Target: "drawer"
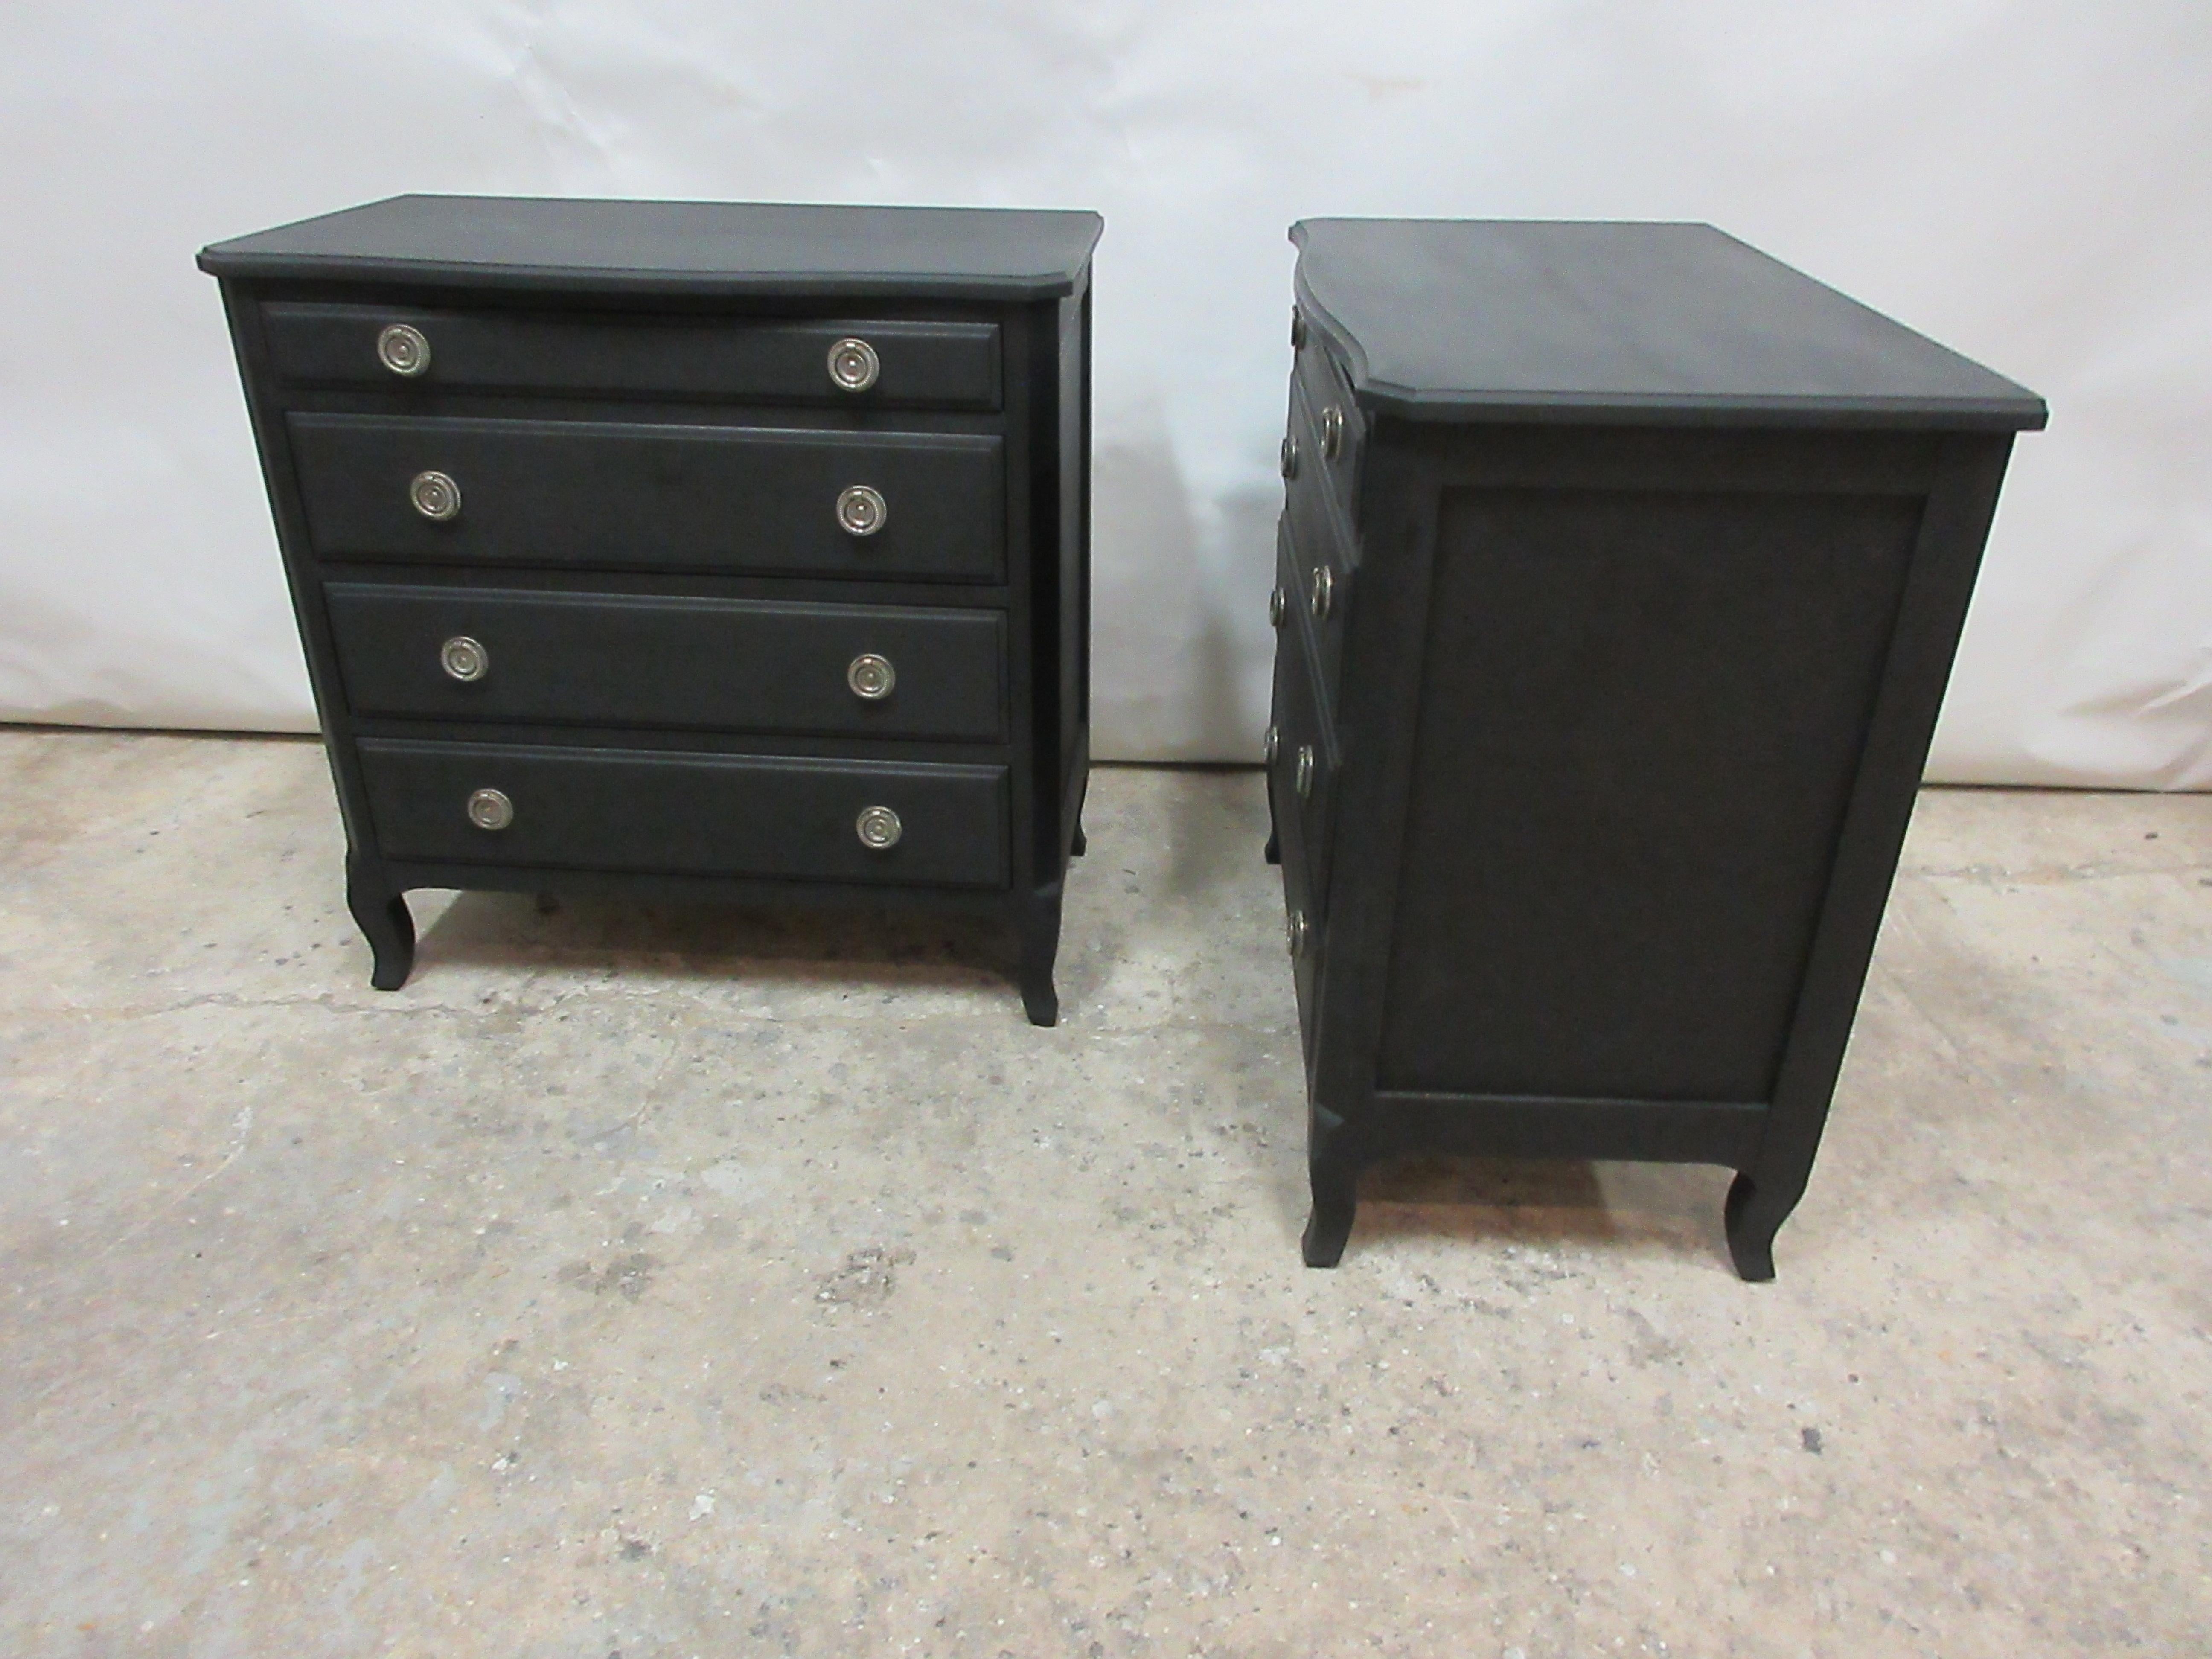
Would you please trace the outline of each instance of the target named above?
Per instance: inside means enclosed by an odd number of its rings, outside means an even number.
[[[1000,767],[740,757],[363,738],[357,745],[377,842],[386,858],[444,863],[977,888],[1003,887],[1007,881],[1007,770]],[[896,840],[884,848],[864,843],[860,827],[877,811],[895,814]]]
[[[1318,900],[1328,889],[1333,803],[1340,760],[1334,738],[1322,711],[1304,639],[1294,629],[1285,629],[1278,641],[1267,763],[1271,804],[1286,862],[1295,854],[1306,873],[1307,890]]]
[[[1286,447],[1285,470],[1296,494],[1299,486],[1324,498],[1343,526],[1356,523],[1358,472],[1366,434],[1366,421],[1351,395],[1347,382],[1322,346],[1310,341],[1298,355],[1293,376],[1287,433],[1297,449],[1294,463]]]
[[[1278,820],[1280,850],[1279,866],[1284,892],[1285,937],[1292,973],[1304,1056],[1310,1071],[1319,1024],[1318,993],[1325,951],[1326,907],[1311,882],[1311,872],[1296,832],[1296,814]]]
[[[1325,463],[1311,459],[1319,453],[1312,410],[1300,387],[1294,386],[1285,444],[1285,509],[1297,525],[1302,541],[1310,548],[1334,548],[1337,567],[1348,571],[1358,564],[1358,550],[1349,496],[1340,494]],[[1295,459],[1290,446],[1297,445]]]
[[[816,403],[831,406],[995,410],[1001,404],[1000,340],[997,325],[985,323],[847,320],[703,320],[695,318],[426,310],[397,306],[270,303],[261,313],[276,376],[292,385],[376,387],[416,397],[438,388],[549,395],[676,398],[727,402]],[[848,339],[862,342],[875,358],[875,379],[863,388],[851,391],[832,373],[832,354]],[[848,352],[842,361],[851,380],[865,375],[868,355]]]
[[[357,714],[480,720],[539,721],[994,741],[1005,738],[1004,620],[999,612],[489,589],[332,582],[324,589],[348,702]]]
[[[312,541],[322,559],[713,569],[829,576],[997,582],[1004,578],[1005,512],[1001,439],[990,434],[843,433],[750,428],[293,414],[287,418]]]
[[[1279,554],[1276,597],[1271,597],[1271,614],[1281,617],[1279,631],[1285,636],[1301,632],[1309,639],[1326,717],[1333,720],[1346,617],[1355,578],[1350,564],[1341,557],[1332,527],[1325,520],[1317,526],[1303,522],[1296,512],[1287,512],[1278,524]]]

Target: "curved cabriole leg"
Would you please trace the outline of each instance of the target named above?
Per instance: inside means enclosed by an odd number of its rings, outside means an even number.
[[[416,938],[410,915],[403,895],[391,890],[369,866],[349,858],[347,867],[347,899],[349,909],[372,948],[374,961],[370,983],[374,989],[391,991],[402,988],[411,971]]]
[[[1036,890],[1024,907],[1020,920],[1020,957],[1018,980],[1025,1011],[1032,1025],[1052,1027],[1057,1023],[1058,1000],[1052,976],[1060,927],[1062,888],[1059,881]]]
[[[1309,1164],[1313,1206],[1301,1242],[1304,1263],[1310,1268],[1333,1268],[1340,1263],[1354,1220],[1357,1195],[1357,1170],[1347,1164],[1317,1158]]]
[[[1724,1212],[1727,1240],[1735,1267],[1742,1279],[1751,1282],[1767,1282],[1776,1277],[1772,1255],[1773,1240],[1795,1205],[1795,1198],[1786,1200],[1772,1199],[1747,1174],[1737,1173],[1728,1194]]]
[[[1358,1162],[1346,1154],[1340,1115],[1316,1105],[1309,1105],[1309,1165],[1313,1204],[1302,1241],[1302,1258],[1308,1267],[1328,1268],[1337,1267],[1346,1244],[1355,1215]]]
[[[1263,860],[1269,865],[1280,865],[1280,853],[1279,836],[1273,826],[1263,848]]]

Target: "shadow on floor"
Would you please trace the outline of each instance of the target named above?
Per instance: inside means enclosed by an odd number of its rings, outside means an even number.
[[[845,909],[662,904],[589,896],[538,899],[525,894],[473,890],[457,894],[434,918],[419,925],[418,969],[452,964],[526,969],[555,965],[651,970],[697,978],[779,985],[817,980],[834,963],[836,976],[857,987],[938,984],[965,988],[1011,981],[1018,947],[1011,930],[998,919],[964,914],[861,908]],[[410,899],[421,918],[429,908],[419,894]]]
[[[1721,1214],[1729,1172],[1692,1165],[1597,1164],[1588,1161],[1425,1157],[1380,1164],[1363,1176],[1352,1249],[1393,1240],[1457,1240],[1474,1244],[1613,1247],[1629,1254],[1711,1259],[1723,1271],[1730,1271]]]

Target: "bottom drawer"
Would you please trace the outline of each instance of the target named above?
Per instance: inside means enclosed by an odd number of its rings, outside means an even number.
[[[1324,951],[1325,906],[1312,889],[1303,848],[1285,837],[1280,842],[1280,866],[1285,915],[1285,936],[1291,959],[1304,1060],[1310,1075],[1319,1023],[1320,972]]]
[[[1275,821],[1288,859],[1295,854],[1306,872],[1308,889],[1318,907],[1327,895],[1332,830],[1331,811],[1339,760],[1318,693],[1303,623],[1295,616],[1285,619],[1277,641],[1267,780]]]
[[[1008,880],[1006,769],[993,766],[884,763],[363,738],[357,745],[379,848],[394,860],[648,872],[971,887],[1004,886]]]

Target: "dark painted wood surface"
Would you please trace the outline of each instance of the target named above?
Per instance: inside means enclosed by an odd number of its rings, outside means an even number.
[[[1374,408],[1426,419],[1743,424],[1790,422],[2011,431],[2041,428],[2046,410],[2035,394],[1714,228],[1700,224],[1315,219],[1295,225],[1300,298],[1309,319],[1341,349],[1356,395]]]
[[[878,296],[1022,301],[1064,296],[1081,289],[1103,222],[1093,212],[404,195],[215,244],[199,254],[201,269],[225,279],[364,281],[468,289],[722,297]]]
[[[1449,490],[1444,496],[1430,595],[1429,628],[1378,1080],[1382,1088],[1518,1095],[1763,1102],[1770,1097],[1918,526],[1919,503],[1910,497],[1684,492]]]
[[[998,331],[992,324],[854,318],[788,321],[422,309],[409,307],[277,303],[264,307],[264,321],[276,374],[294,385],[373,387],[417,400],[447,387],[552,394],[662,396],[741,403],[811,403],[839,410],[896,408],[996,409],[1001,397]],[[842,338],[863,337],[879,355],[877,382],[859,393],[842,389],[828,373],[829,353]],[[428,344],[428,361],[416,375],[398,380],[377,355],[378,336],[394,324],[415,327]]]
[[[294,414],[290,435],[311,531],[325,558],[690,568],[994,582],[1004,580],[1006,511],[1002,441],[995,434],[896,432],[851,434],[750,427]],[[410,501],[410,481],[429,470],[447,474],[459,488],[460,512],[447,521],[425,518]],[[838,520],[839,496],[851,485],[877,489],[889,508],[880,530],[851,534]]]
[[[1006,879],[1005,768],[624,752],[587,749],[362,739],[359,747],[380,848],[392,858],[520,866],[999,888]],[[863,845],[854,826],[869,806],[890,807],[902,823],[897,843],[881,852]],[[472,793],[497,789],[512,800],[513,822],[497,831],[477,828],[466,810]]]
[[[1274,717],[1282,745],[1318,721],[1338,760],[1330,810],[1314,814],[1279,747],[1269,784],[1310,1077],[1310,1264],[1333,1265],[1351,1231],[1362,1168],[1420,1152],[1718,1162],[1738,1172],[1725,1213],[1731,1255],[1745,1278],[1772,1276],[1771,1243],[1809,1176],[2012,440],[2045,416],[2032,395],[1703,227],[1397,224],[1331,221],[1302,226],[1282,560]],[[1298,591],[1324,560],[1337,570],[1335,639]]]
[[[346,582],[325,587],[341,671],[351,706],[361,714],[471,720],[648,726],[1005,742],[1004,617],[1000,612],[586,592],[543,592]],[[441,647],[455,637],[476,641],[489,660],[478,679],[458,681],[443,666]],[[884,658],[894,673],[890,690],[872,701],[854,691],[848,671],[862,654]]]
[[[1088,759],[1090,284],[1096,215],[406,198],[204,250],[222,292],[348,835],[347,902],[374,951],[374,984],[403,984],[416,949],[404,892],[419,885],[609,893],[694,902],[908,904],[981,910],[1004,920],[1027,1013],[1050,1024],[1064,870],[1084,844],[1079,818]],[[830,374],[831,346],[866,339],[880,367],[874,384],[849,392]],[[404,374],[381,360],[379,336],[404,325],[428,342],[428,368]],[[840,522],[839,495],[858,485],[879,493],[889,515],[872,535]],[[863,653],[888,658],[898,678],[888,697],[857,697],[848,672]],[[447,642],[465,635],[489,657],[482,677],[458,681],[441,665]],[[459,490],[459,513],[428,518],[411,492],[432,471]],[[873,805],[899,815],[896,844],[864,846],[856,815]],[[476,790],[507,795],[513,822],[486,830],[466,811]]]

